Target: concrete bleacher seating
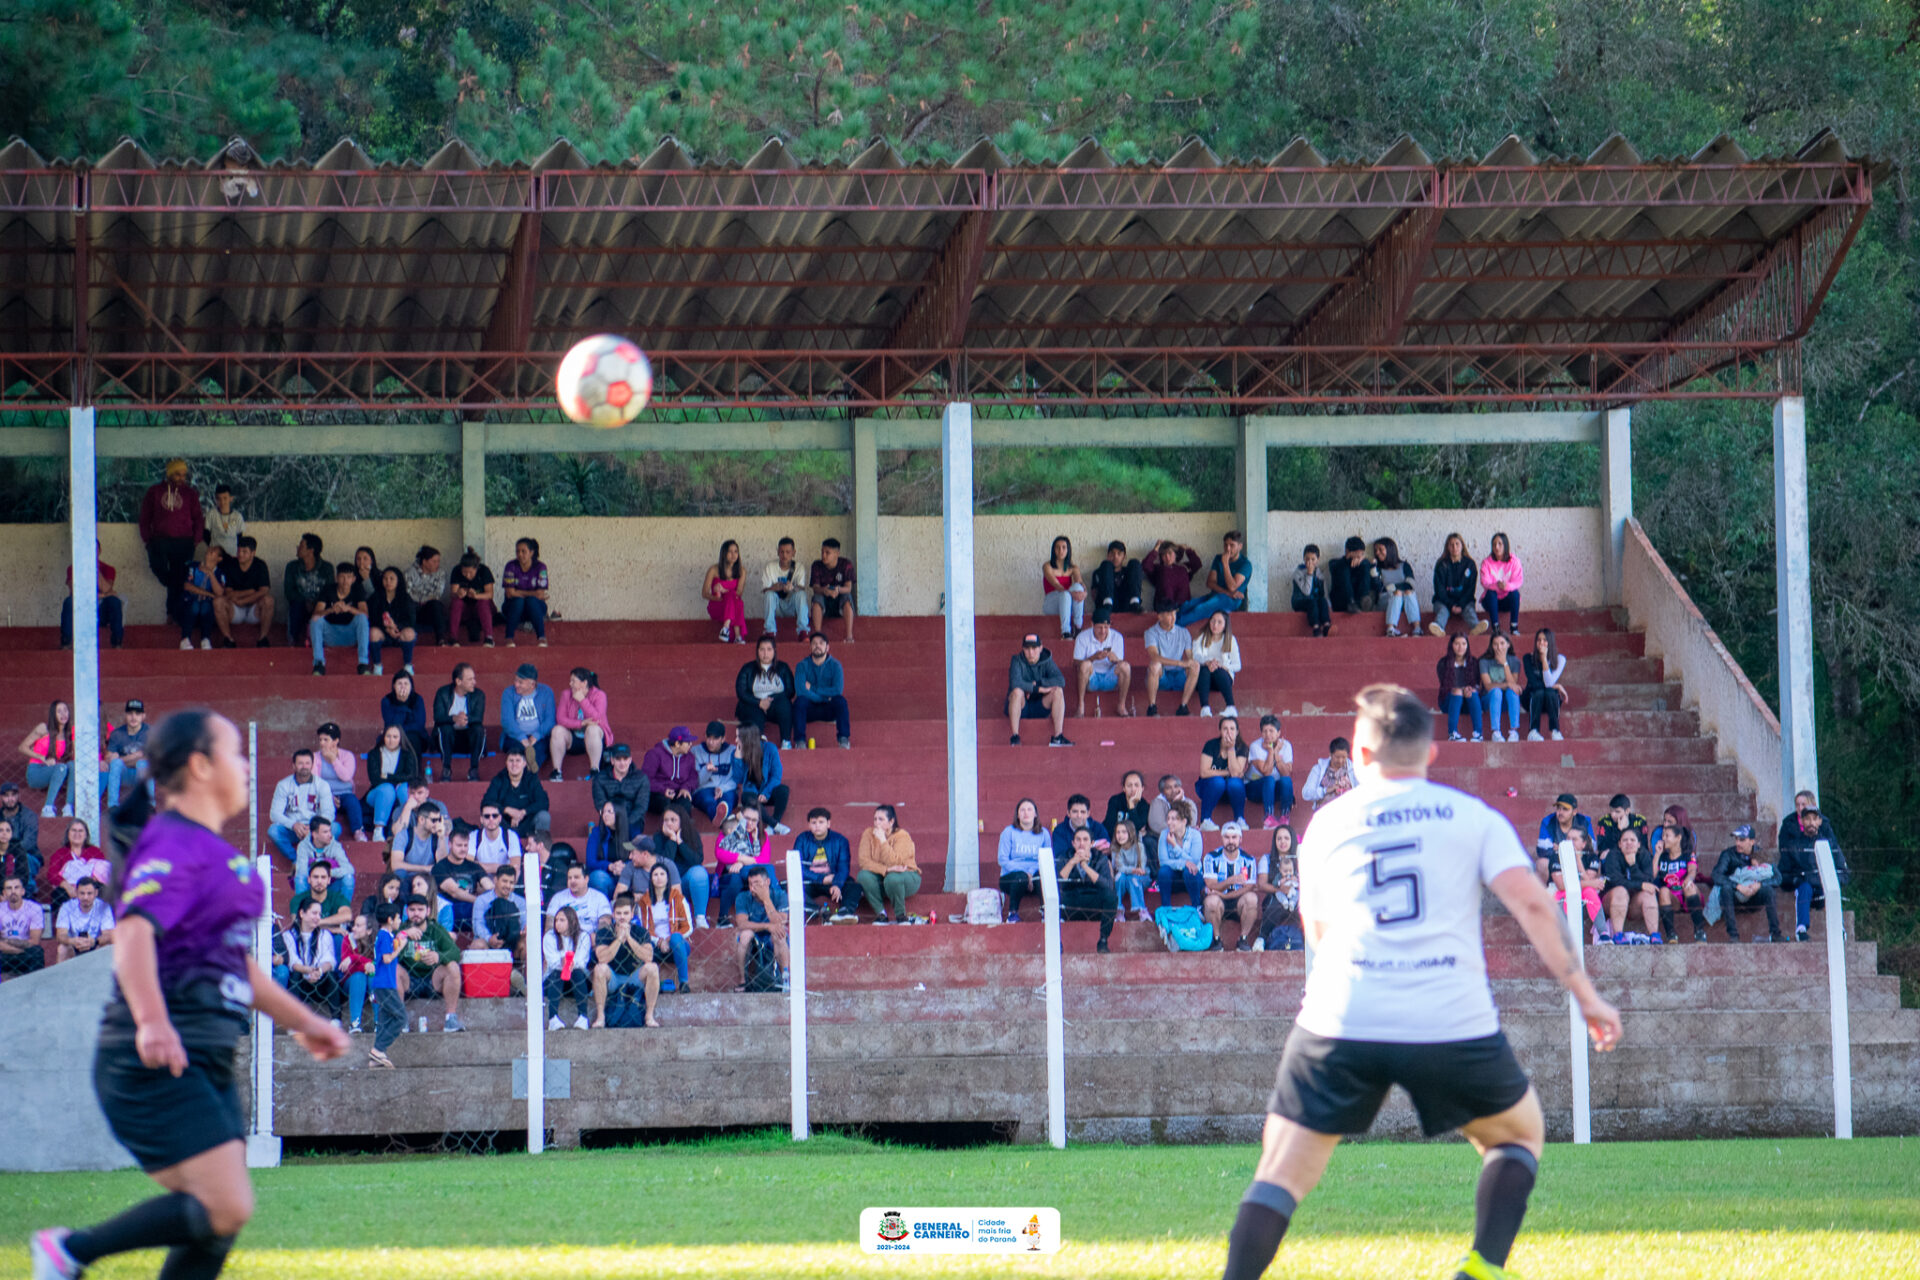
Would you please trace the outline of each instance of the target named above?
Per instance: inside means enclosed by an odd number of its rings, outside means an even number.
[[[976,928],[949,923],[963,899],[941,892],[948,844],[943,636],[940,618],[864,618],[851,645],[829,624],[854,706],[854,750],[834,750],[830,723],[811,727],[821,749],[786,754],[790,825],[821,803],[855,844],[876,803],[893,803],[916,842],[926,885],[912,907],[941,921],[921,928],[809,928],[816,1122],[976,1120],[1045,1132],[1038,924]],[[1590,963],[1604,990],[1629,1010],[1630,1046],[1595,1067],[1596,1132],[1610,1136],[1819,1131],[1827,1111],[1824,947],[1713,946],[1591,950]],[[1119,924],[1112,956],[1093,956],[1094,925],[1065,925],[1070,1111],[1078,1134],[1122,1138],[1245,1135],[1258,1116],[1302,977],[1299,955],[1165,954],[1149,924]],[[1706,852],[1756,811],[1661,665],[1611,611],[1529,613],[1524,627],[1554,626],[1575,693],[1559,743],[1440,744],[1436,779],[1480,795],[1515,822],[1526,843],[1557,792],[1574,791],[1594,816],[1622,789],[1652,818],[1670,803],[1686,805]],[[662,1032],[556,1032],[548,1055],[573,1060],[571,1100],[548,1107],[563,1142],[583,1131],[784,1122],[787,1092],[785,1001],[734,993],[727,946],[696,952],[694,993],[665,998]],[[282,1043],[281,1130],[284,1134],[503,1129],[525,1121],[506,1084],[510,1060],[524,1053],[524,1008],[516,1001],[467,1001],[468,1037],[407,1035],[393,1051],[401,1072],[365,1073],[359,1057],[317,1068]],[[1056,818],[1071,791],[1092,796],[1097,816],[1126,768],[1193,779],[1212,719],[1123,717],[1108,693],[1100,716],[1067,719],[1073,749],[1048,749],[1040,721],[1012,748],[1000,709],[1008,658],[1040,618],[980,617],[977,630],[980,833],[964,844],[992,885],[997,834],[1024,795]],[[493,715],[499,690],[523,660],[557,689],[574,665],[598,671],[618,736],[640,754],[674,725],[733,719],[732,677],[752,649],[718,644],[705,623],[555,623],[549,648],[420,648],[417,686],[429,700],[457,660],[474,663]],[[102,654],[102,703],[111,710],[139,695],[156,715],[195,701],[259,725],[262,806],[291,753],[325,720],[339,721],[356,751],[372,745],[385,678],[352,676],[350,664],[313,678],[305,649],[239,650],[183,653],[169,630],[134,628],[126,649]],[[1338,619],[1332,639],[1314,640],[1297,614],[1236,618],[1244,665],[1236,698],[1248,733],[1265,710],[1284,714],[1299,784],[1330,738],[1350,730],[1350,696],[1364,683],[1390,678],[1430,696],[1441,640],[1384,638],[1381,614]],[[1877,976],[1873,944],[1851,940],[1857,1122],[1864,1131],[1912,1128],[1920,1013],[1898,1009],[1898,980]],[[1561,1131],[1565,1129],[1566,1005],[1503,916],[1486,925],[1497,997]],[[0,734],[17,740],[70,681],[52,632],[13,632],[0,688]],[[584,762],[576,756],[550,793],[556,839],[581,840],[591,817]],[[434,795],[471,821],[496,755],[476,783],[435,781]],[[1116,618],[1136,668],[1134,703],[1145,712],[1144,617]],[[352,844],[362,885],[380,868],[378,846]],[[445,1088],[426,1100],[410,1080],[428,1070]],[[658,1062],[645,1090],[633,1088],[634,1060]],[[1221,1086],[1205,1095],[1176,1086],[1203,1076]],[[1070,644],[1047,640],[1070,677]],[[45,821],[43,848],[58,842],[58,822]],[[795,663],[802,650],[786,637],[781,656]]]

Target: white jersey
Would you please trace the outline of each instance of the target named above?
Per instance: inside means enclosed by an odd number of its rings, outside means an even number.
[[[1422,778],[1367,782],[1319,809],[1299,848],[1300,913],[1325,929],[1315,951],[1297,1024],[1310,1033],[1331,1038],[1406,1043],[1437,1043],[1490,1036],[1500,1028],[1486,973],[1482,928],[1482,887],[1509,868],[1534,869],[1511,824],[1484,801]]]

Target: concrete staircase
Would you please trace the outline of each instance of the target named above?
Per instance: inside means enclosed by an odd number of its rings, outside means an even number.
[[[802,747],[785,755],[793,826],[817,803],[855,840],[876,803],[893,803],[916,841],[926,886],[912,906],[943,921],[922,927],[816,926],[809,929],[812,1115],[816,1123],[987,1122],[1024,1141],[1045,1137],[1041,938],[1037,923],[974,928],[944,922],[962,900],[939,891],[948,844],[941,622],[937,618],[862,619],[856,643],[834,642],[852,690],[855,748]],[[1588,950],[1596,981],[1628,1012],[1628,1044],[1594,1064],[1595,1133],[1604,1137],[1819,1133],[1831,1124],[1824,945],[1731,946],[1715,943]],[[1148,924],[1120,923],[1111,956],[1092,955],[1095,925],[1065,926],[1069,1128],[1081,1139],[1206,1140],[1253,1137],[1303,979],[1299,954],[1165,954]],[[1554,626],[1576,693],[1559,743],[1441,744],[1436,779],[1483,795],[1529,837],[1556,793],[1572,790],[1592,813],[1622,789],[1648,814],[1683,803],[1707,852],[1755,810],[1657,660],[1607,611],[1529,614],[1526,627]],[[784,1123],[788,1113],[786,1000],[776,995],[734,995],[730,940],[706,931],[695,946],[692,992],[662,997],[660,1030],[550,1032],[547,1056],[568,1062],[569,1096],[547,1105],[558,1142],[589,1132]],[[361,1056],[317,1067],[284,1040],[277,1044],[279,1127],[287,1136],[504,1131],[524,1125],[524,1105],[511,1099],[511,1062],[526,1052],[520,1001],[466,1000],[467,1036],[406,1034],[393,1050],[399,1072],[368,1071]],[[1000,706],[1006,662],[1033,618],[978,619],[981,831],[967,845],[992,884],[996,835],[1024,795],[1053,818],[1075,790],[1102,809],[1127,768],[1192,777],[1213,720],[1118,716],[1114,696],[1066,726],[1075,748],[1009,747]],[[420,686],[428,698],[456,659],[473,662],[494,697],[518,661],[533,661],[556,687],[575,664],[598,670],[618,733],[640,753],[673,725],[732,719],[732,675],[750,651],[714,643],[706,623],[560,623],[551,648],[420,650]],[[360,750],[371,744],[386,679],[309,675],[304,651],[178,652],[169,633],[135,631],[126,650],[103,654],[103,701],[142,696],[157,714],[195,700],[261,726],[262,796],[318,722],[335,719]],[[1349,698],[1362,683],[1391,678],[1427,694],[1441,641],[1384,638],[1379,615],[1338,619],[1332,640],[1312,640],[1295,614],[1236,619],[1245,666],[1237,697],[1245,725],[1267,709],[1284,714],[1299,783],[1330,738],[1350,730]],[[1900,1010],[1897,979],[1879,976],[1872,943],[1849,943],[1857,1130],[1914,1133],[1920,1122],[1920,1011]],[[1497,909],[1486,921],[1491,973],[1508,1030],[1540,1086],[1555,1134],[1569,1133],[1566,1002]],[[13,658],[0,678],[0,734],[22,735],[67,680],[51,634],[10,633]],[[548,783],[557,838],[580,838],[591,814],[579,758],[561,784]],[[473,818],[484,783],[435,782],[454,814]],[[1120,618],[1145,712],[1143,618]],[[1392,1104],[1377,1133],[1411,1134],[1411,1110]],[[379,866],[376,846],[349,846],[365,884]],[[57,843],[59,823],[47,821],[42,847]]]

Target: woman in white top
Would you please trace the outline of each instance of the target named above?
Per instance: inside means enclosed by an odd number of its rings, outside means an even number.
[[[1234,678],[1241,669],[1241,658],[1231,630],[1231,614],[1221,612],[1210,615],[1193,642],[1192,656],[1200,665],[1195,688],[1203,717],[1214,716],[1210,695],[1217,692],[1222,696],[1222,715],[1237,715],[1234,693]]]
[[[1358,782],[1351,758],[1351,744],[1344,736],[1330,740],[1328,757],[1321,758],[1310,772],[1301,792],[1301,798],[1317,807],[1353,789]]]
[[[571,906],[564,906],[554,913],[542,940],[545,976],[543,990],[550,1030],[561,1030],[565,1025],[559,1016],[560,1001],[569,996],[574,1000],[576,1015],[573,1027],[585,1030],[590,1025],[585,1012],[591,996],[591,974],[594,964],[591,938],[581,928],[577,914]]]
[[[309,899],[299,912],[293,926],[281,933],[281,942],[286,954],[287,978],[284,984],[294,994],[330,1018],[338,1022],[343,994],[338,973],[338,954],[333,933],[320,928],[322,903]]]
[[[1249,797],[1259,799],[1265,810],[1264,829],[1277,829],[1287,821],[1295,801],[1295,791],[1292,778],[1293,750],[1291,743],[1281,735],[1281,721],[1277,715],[1267,714],[1260,719],[1260,734],[1250,743],[1247,782]]]
[[[648,891],[643,900],[645,916],[644,921],[653,944],[656,959],[663,954],[671,955],[677,975],[670,985],[663,983],[662,990],[689,991],[688,962],[693,920],[687,903],[679,888],[673,886],[667,863],[656,860],[650,871]]]

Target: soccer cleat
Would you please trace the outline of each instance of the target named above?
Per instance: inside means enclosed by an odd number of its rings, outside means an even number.
[[[32,1280],[78,1280],[84,1270],[65,1249],[65,1241],[70,1232],[64,1228],[51,1228],[36,1232],[30,1237],[29,1246]]]
[[[1461,1261],[1456,1272],[1455,1280],[1519,1280],[1515,1274],[1482,1258],[1476,1251],[1470,1250]]]

